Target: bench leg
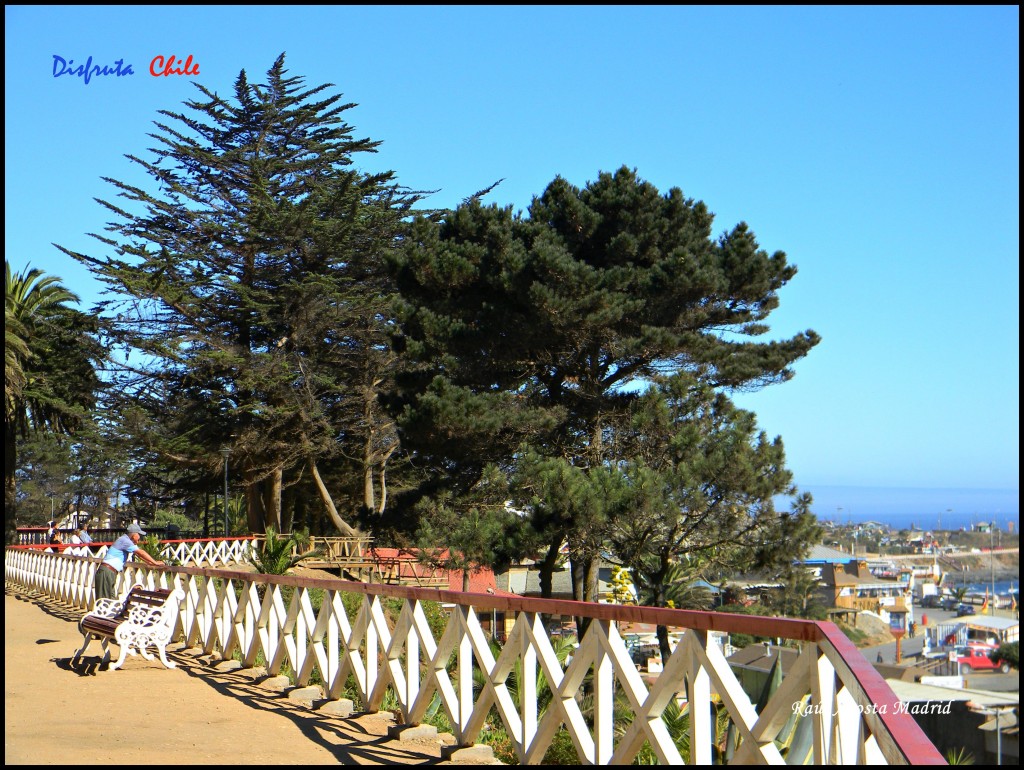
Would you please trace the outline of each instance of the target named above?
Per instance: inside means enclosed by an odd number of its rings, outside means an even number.
[[[160,660],[166,668],[170,669],[174,669],[177,665],[173,662],[169,661],[166,657],[166,651],[164,645],[156,645],[158,653]]]
[[[130,650],[130,645],[122,641],[119,641],[120,652],[118,660],[114,663],[110,665],[110,670],[116,670],[123,664]]]
[[[111,656],[109,648],[109,639],[105,637],[101,637],[91,633],[84,633],[84,639],[82,647],[77,651],[72,659],[73,662],[78,661],[84,654],[86,650],[94,639],[101,641],[101,663],[108,663]]]
[[[83,632],[84,638],[83,644],[81,648],[76,652],[72,660],[75,661],[79,660],[86,650],[92,641],[93,635],[87,632]]]

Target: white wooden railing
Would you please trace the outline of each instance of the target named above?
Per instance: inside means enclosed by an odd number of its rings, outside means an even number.
[[[812,735],[807,760],[816,764],[945,764],[939,754],[878,673],[832,623],[701,612],[534,599],[246,573],[195,567],[147,568],[131,563],[121,577],[122,586],[137,581],[149,588],[180,586],[185,592],[176,638],[188,646],[239,658],[249,668],[261,657],[270,675],[290,671],[298,687],[318,678],[328,698],[340,699],[351,681],[367,711],[379,710],[387,697],[396,702],[405,724],[421,723],[437,693],[460,745],[476,741],[493,706],[523,763],[538,764],[560,729],[566,729],[583,764],[630,763],[647,742],[660,762],[706,764],[720,757],[721,735],[710,705],[720,703],[735,727],[733,763],[785,764],[782,730],[792,729],[794,710]],[[710,631],[786,638],[797,643],[800,655],[766,705],[757,710],[710,636]],[[8,547],[5,557],[5,581],[84,611],[90,606],[97,560]],[[618,630],[619,622],[662,624],[686,631],[658,678],[648,684],[638,671]],[[559,660],[543,619],[554,615],[591,617],[590,627],[567,665]],[[515,621],[496,658],[478,619],[499,611]],[[683,699],[690,707],[687,735],[674,737],[662,716],[668,706]],[[449,610],[444,631],[434,638],[423,603],[439,602]],[[342,601],[346,594],[359,594],[356,616],[350,618]],[[398,619],[389,620],[382,599],[400,599]],[[517,699],[508,686],[514,668],[521,684]],[[581,689],[587,689],[592,709],[582,707]],[[632,719],[615,720],[624,703]],[[537,706],[550,693],[545,711]],[[474,688],[474,668],[482,684]]]
[[[216,567],[244,563],[248,555],[254,552],[260,539],[257,535],[243,537],[176,540],[165,540],[160,542],[161,558],[166,561],[174,561],[184,565]],[[96,557],[103,559],[111,543],[94,543],[89,544],[35,545],[23,547],[30,551],[45,552],[55,551],[69,556]]]

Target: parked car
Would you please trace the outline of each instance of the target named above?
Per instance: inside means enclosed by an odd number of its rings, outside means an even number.
[[[956,648],[956,659],[959,665],[960,673],[965,675],[973,672],[971,671],[989,670],[993,671],[997,670],[1003,673],[1009,673],[1010,665],[1005,661],[995,662],[988,656],[998,648],[984,645],[969,645]]]
[[[942,609],[947,610],[952,610],[956,609],[959,602],[955,597],[943,597],[940,605]]]
[[[936,609],[941,606],[941,597],[935,594],[931,594],[922,597],[920,604],[921,608]]]
[[[975,609],[973,605],[964,604],[960,604],[957,608],[956,613],[956,617],[960,617],[974,615],[976,614]]]

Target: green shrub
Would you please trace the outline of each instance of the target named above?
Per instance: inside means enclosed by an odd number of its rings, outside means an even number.
[[[994,652],[990,654],[990,658],[997,663],[1004,661],[1010,665],[1013,669],[1019,669],[1019,642],[1013,642],[1011,643],[1002,643]]]
[[[519,761],[514,745],[501,721],[493,722],[489,720],[487,729],[482,732],[479,738],[479,743],[491,746],[495,758],[505,764],[517,765]],[[573,764],[579,764],[577,759]]]
[[[869,635],[863,631],[859,629],[844,623],[838,623],[839,627],[848,638],[857,646],[869,638]]]
[[[576,749],[568,732],[563,725],[555,735],[545,754],[541,764],[546,765],[579,765],[580,761]]]

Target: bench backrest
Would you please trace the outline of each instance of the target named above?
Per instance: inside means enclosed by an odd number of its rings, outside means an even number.
[[[138,585],[134,585],[126,597],[122,610],[119,614],[126,615],[133,606],[140,606],[154,608],[162,606],[173,592],[173,589],[145,589]]]

